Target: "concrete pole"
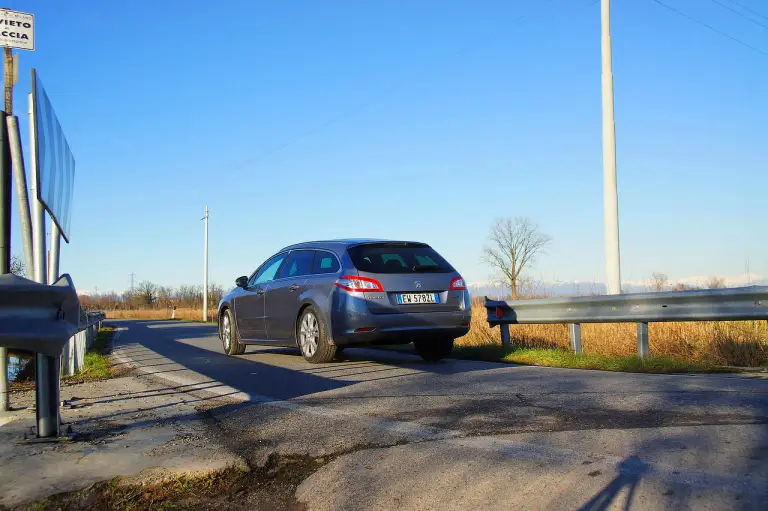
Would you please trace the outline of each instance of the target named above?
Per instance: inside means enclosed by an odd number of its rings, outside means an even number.
[[[4,99],[5,111],[9,116],[12,115],[13,105],[13,87],[14,83],[13,68],[13,62],[12,49],[9,47],[4,47]]]
[[[0,274],[10,273],[11,269],[11,202],[12,198],[11,179],[11,167],[10,154],[5,121],[7,113],[0,112],[0,150]],[[5,411],[9,409],[8,388],[8,352],[6,347],[0,347],[0,411]]]
[[[12,175],[9,145],[6,126],[6,119],[7,115],[4,111],[0,111],[0,274],[10,273],[11,267],[11,213],[12,191]]]
[[[611,38],[610,31],[610,0],[601,0],[601,18],[602,36],[601,40],[602,58],[602,115],[604,190],[604,222],[606,281],[608,294],[621,294],[621,288],[618,211],[615,128]]]
[[[48,282],[52,284],[54,282],[58,279],[59,275],[60,245],[61,234],[58,225],[54,222],[52,222],[52,227],[50,235],[50,244],[51,242],[50,254],[48,264]]]
[[[25,264],[29,277],[33,277],[34,273],[34,267],[32,234],[27,183],[19,126],[17,117],[13,116],[8,116],[7,121],[13,172],[17,196],[21,231],[22,241],[25,259]]]
[[[203,295],[203,321],[208,322],[208,234],[209,212],[208,206],[205,207],[205,215],[203,219],[205,223],[204,230],[204,272]]]

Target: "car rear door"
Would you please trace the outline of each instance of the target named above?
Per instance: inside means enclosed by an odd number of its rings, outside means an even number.
[[[300,305],[300,298],[305,288],[307,278],[311,273],[314,254],[313,250],[293,250],[287,257],[276,279],[270,283],[267,293],[265,318],[266,334],[270,340],[285,341],[291,339],[296,322]]]
[[[270,282],[274,280],[288,253],[276,255],[263,264],[258,271],[253,274],[243,293],[234,300],[235,315],[238,331],[242,340],[263,340],[267,338],[265,320],[265,301],[267,289]]]
[[[357,245],[348,249],[350,257],[360,276],[376,280],[382,285],[385,293],[366,293],[366,298],[369,311],[374,314],[386,314],[432,312],[453,312],[467,308],[465,288],[460,276],[452,266],[433,249],[425,243],[372,243]]]

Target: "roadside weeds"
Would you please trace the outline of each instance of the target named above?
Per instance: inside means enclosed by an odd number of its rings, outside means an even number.
[[[643,359],[633,356],[578,355],[572,352],[558,349],[541,349],[506,347],[494,344],[477,346],[455,346],[450,357],[455,359],[517,364],[549,367],[636,373],[658,373],[662,374],[681,373],[722,373],[741,372],[742,368],[719,366],[710,362],[698,361],[684,361],[662,356],[653,356]],[[413,353],[413,348],[409,345],[383,347],[399,351]]]
[[[118,376],[114,370],[108,356],[111,346],[111,341],[116,330],[112,325],[104,325],[98,332],[91,346],[85,355],[84,360],[84,366],[81,372],[76,374],[62,377],[62,383],[79,383],[87,381],[101,380]]]
[[[217,510],[222,509],[269,509],[302,510],[306,508],[294,498],[296,489],[311,473],[336,458],[332,456],[317,458],[299,455],[280,456],[272,454],[265,466],[254,468],[244,468],[234,467],[203,473],[148,479],[139,482],[134,478],[117,478],[97,483],[83,489],[58,494],[23,505],[6,509],[37,511],[52,509],[81,510],[110,510],[131,511],[157,509]]]

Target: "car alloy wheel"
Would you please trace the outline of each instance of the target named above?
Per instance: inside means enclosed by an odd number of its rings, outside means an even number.
[[[317,350],[320,333],[319,327],[317,319],[313,313],[309,312],[304,315],[304,316],[300,326],[300,347],[303,354],[307,357],[312,357]]]
[[[231,345],[231,339],[232,335],[229,314],[225,314],[223,320],[223,330],[222,334],[225,351],[229,352]]]

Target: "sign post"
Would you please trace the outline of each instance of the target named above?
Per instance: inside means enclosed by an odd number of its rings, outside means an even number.
[[[11,160],[6,119],[12,115],[13,98],[12,89],[16,82],[16,65],[12,53],[12,49],[34,50],[34,15],[7,9],[0,9],[0,46],[3,46],[4,78],[4,105],[5,111],[1,117],[0,130],[0,148],[2,165],[0,165],[0,248],[0,274],[10,273],[11,259],[11,231],[10,227],[11,205]],[[0,411],[5,411],[9,409],[8,392],[8,359],[7,348],[0,348]],[[25,185],[23,195],[19,197],[20,204],[27,201]],[[22,232],[22,236],[31,238],[31,232]]]

